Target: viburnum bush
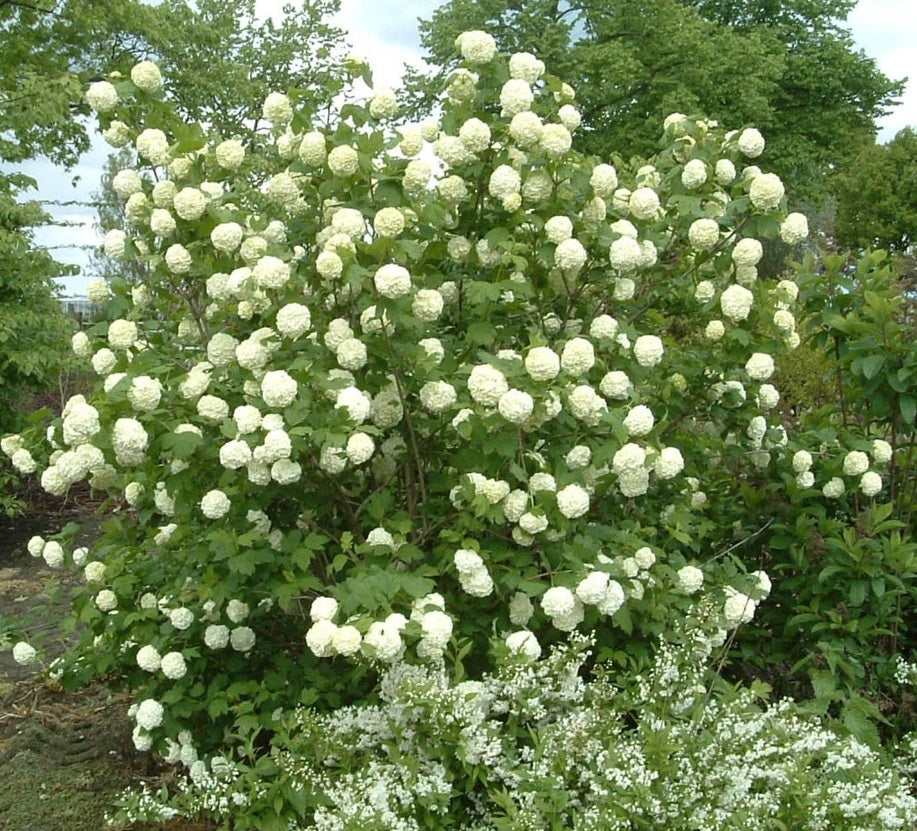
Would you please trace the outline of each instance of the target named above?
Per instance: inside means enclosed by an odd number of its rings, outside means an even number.
[[[774,414],[780,394],[770,381],[781,352],[796,346],[794,281],[758,282],[763,237],[797,244],[807,237],[805,217],[787,213],[781,180],[753,165],[765,141],[754,128],[724,133],[716,124],[676,114],[665,120],[660,154],[635,170],[579,155],[570,146],[580,121],[573,92],[531,55],[498,56],[491,36],[475,31],[458,39],[464,65],[452,75],[437,118],[399,126],[397,96],[377,88],[365,104],[347,97],[331,121],[298,106],[295,95],[273,93],[264,101],[265,128],[252,146],[193,127],[174,131],[155,65],[144,61],[126,79],[93,83],[86,95],[110,144],[133,144],[144,163],[113,178],[130,223],[104,240],[109,257],[143,260],[149,281],[92,285],[92,299],[107,302],[107,317],[73,339],[73,349],[101,378],[94,396],[72,398],[45,436],[8,436],[2,444],[15,466],[36,465],[46,490],[59,495],[81,480],[109,496],[110,517],[93,549],[72,550],[68,540],[32,539],[28,549],[54,567],[81,567],[86,584],[73,601],[83,641],[52,670],[66,686],[105,676],[134,690],[135,744],[186,766],[197,784],[213,776],[246,777],[247,791],[202,805],[235,826],[342,828],[300,795],[293,724],[337,724],[381,696],[393,707],[400,678],[488,684],[530,661],[537,678],[542,656],[587,632],[594,641],[586,666],[595,674],[651,672],[655,650],[678,636],[677,621],[696,620],[707,656],[753,616],[771,588],[767,573],[742,560],[742,546],[762,529],[749,527],[736,498],[739,483],[791,475],[790,495],[843,482],[872,499],[882,488],[881,458],[836,447],[803,455]],[[421,767],[432,805],[440,775],[426,766],[418,745],[395,743]],[[524,828],[456,814],[432,827]],[[283,768],[294,782],[261,799]],[[41,657],[22,642],[22,660]],[[394,827],[372,817],[362,827]]]

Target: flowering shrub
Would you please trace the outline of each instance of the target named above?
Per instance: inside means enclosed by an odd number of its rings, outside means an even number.
[[[86,586],[74,604],[87,638],[55,671],[66,685],[109,674],[136,690],[134,742],[208,777],[220,767],[215,752],[257,757],[294,708],[306,704],[345,724],[374,690],[379,670],[392,707],[417,683],[445,707],[459,706],[443,675],[500,680],[500,655],[535,662],[530,678],[563,677],[558,663],[537,664],[546,647],[577,632],[594,633],[594,667],[649,668],[655,644],[703,600],[716,642],[750,620],[771,588],[767,573],[746,568],[734,552],[751,533],[735,500],[737,482],[790,475],[800,492],[821,484],[775,418],[774,356],[795,345],[795,282],[758,283],[759,236],[803,236],[805,218],[785,213],[781,181],[744,162],[762,152],[757,131],[724,133],[714,124],[673,114],[665,123],[666,150],[634,172],[571,151],[579,120],[573,92],[530,56],[497,57],[489,36],[478,31],[459,39],[466,67],[454,73],[439,120],[394,128],[398,102],[391,90],[376,90],[367,107],[349,101],[329,127],[280,92],[267,97],[262,115],[271,126],[252,149],[196,130],[161,138],[156,115],[165,107],[148,66],[133,81],[97,82],[87,94],[105,129],[132,136],[148,166],[114,177],[130,223],[106,241],[110,255],[144,260],[150,281],[92,286],[94,299],[108,299],[108,317],[74,340],[74,350],[101,378],[92,399],[73,397],[44,437],[8,436],[1,447],[13,459],[27,445],[47,491],[58,494],[85,479],[117,508],[92,552],[66,552],[59,563],[82,567]],[[448,779],[435,761],[408,774],[367,759],[367,770],[391,782],[395,796],[419,788],[430,812],[444,804]],[[842,483],[875,494],[876,459],[826,467]],[[326,806],[330,816],[367,785],[355,756],[353,777]],[[312,771],[293,739],[284,773],[297,781]],[[253,767],[257,778],[277,773],[264,756]],[[55,541],[38,540],[29,548],[40,557]],[[280,805],[301,799],[290,787]],[[576,810],[558,803],[546,816]]]
[[[636,827],[747,829],[899,829],[917,819],[917,802],[903,781],[890,777],[883,757],[856,739],[839,735],[784,700],[763,709],[750,688],[728,698],[708,698],[704,669],[711,643],[697,630],[684,646],[661,648],[648,672],[626,680],[582,681],[589,645],[577,639],[537,662],[511,661],[476,681],[451,682],[441,667],[400,663],[382,673],[378,705],[345,707],[328,714],[300,708],[284,720],[282,748],[273,758],[278,773],[270,785],[224,756],[193,763],[169,805],[148,790],[129,795],[123,816],[153,820],[205,811],[222,819],[244,811],[257,815],[279,794],[297,794],[286,828],[309,831],[349,828],[450,829],[561,828],[629,831]]]

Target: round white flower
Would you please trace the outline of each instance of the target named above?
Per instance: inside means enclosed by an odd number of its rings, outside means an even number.
[[[722,186],[726,186],[732,183],[736,177],[736,170],[734,165],[730,159],[721,159],[716,162],[715,171],[715,175],[717,183]]]
[[[704,334],[707,339],[715,342],[721,339],[725,333],[725,327],[721,320],[712,320],[706,326]]]
[[[534,401],[528,393],[514,389],[510,389],[501,395],[498,402],[498,410],[501,416],[511,423],[521,424],[528,420],[534,409]]]
[[[642,447],[633,443],[627,443],[618,450],[614,455],[612,464],[614,472],[620,474],[629,471],[642,471],[646,458],[646,454]]]
[[[870,450],[870,453],[874,462],[879,465],[885,465],[889,463],[893,456],[893,448],[887,441],[880,439],[875,439]]]
[[[190,221],[194,221],[200,218],[206,210],[208,201],[202,191],[197,188],[191,187],[185,187],[176,193],[172,201],[173,208],[180,218]]]
[[[550,159],[557,159],[561,157],[570,150],[572,143],[572,137],[569,130],[562,124],[551,123],[544,125],[541,133],[539,143],[541,147]]]
[[[613,195],[618,186],[618,179],[616,169],[611,165],[602,163],[596,166],[593,170],[590,179],[590,185],[597,196],[605,198],[609,197]]]
[[[115,610],[118,604],[118,599],[114,592],[108,589],[103,589],[95,596],[95,604],[99,610],[106,613]]]
[[[851,451],[846,454],[843,463],[843,471],[845,475],[852,476],[859,476],[867,471],[869,467],[869,459],[866,453],[859,451]]]
[[[414,296],[412,303],[412,313],[420,320],[427,322],[432,322],[438,320],[442,313],[444,306],[444,300],[442,294],[435,289],[421,289]]]
[[[262,106],[262,117],[276,126],[282,126],[290,122],[293,117],[293,113],[291,104],[288,98],[285,94],[277,92],[271,92],[266,97]]]
[[[749,190],[749,197],[752,205],[762,211],[771,211],[778,206],[785,193],[784,185],[778,175],[771,173],[764,173],[754,178]]]
[[[86,100],[92,110],[96,112],[103,113],[109,112],[117,105],[119,98],[115,88],[109,81],[98,81],[91,84],[87,90],[86,95]]]
[[[173,680],[178,680],[185,676],[187,672],[187,667],[184,657],[181,652],[174,651],[168,653],[161,658],[161,669],[166,678]]]
[[[127,397],[133,408],[139,412],[151,411],[159,405],[162,393],[162,385],[160,381],[147,376],[138,376],[133,378],[127,392]]]
[[[328,153],[327,160],[328,165],[332,173],[336,176],[344,178],[352,176],[357,172],[359,164],[359,157],[355,149],[346,145],[340,145],[335,147]]]
[[[639,187],[630,194],[628,202],[628,208],[631,215],[640,220],[651,220],[655,218],[660,211],[660,203],[658,195],[652,188],[646,187]]]
[[[845,484],[841,478],[837,477],[832,477],[824,486],[822,490],[823,495],[828,498],[838,498],[844,494],[846,490]]]
[[[213,247],[217,250],[225,252],[231,252],[236,250],[241,243],[243,236],[243,229],[237,222],[226,222],[215,226],[211,232],[210,236]]]
[[[606,374],[600,383],[599,387],[602,394],[615,400],[625,400],[629,395],[632,388],[632,384],[628,376],[623,371],[615,370]]]
[[[348,387],[338,391],[335,400],[335,407],[346,411],[349,418],[356,424],[362,424],[370,416],[372,399],[363,392],[355,387]],[[435,392],[427,394],[439,403],[444,393],[440,390],[438,396]],[[420,398],[423,402],[423,394]]]
[[[311,328],[311,314],[307,307],[298,303],[288,303],[278,311],[276,321],[277,330],[285,337],[296,339],[306,332]]]
[[[519,192],[521,185],[521,178],[519,173],[513,168],[507,165],[500,165],[493,172],[490,177],[488,187],[488,191],[490,195],[497,199],[504,200],[508,197]]]
[[[457,394],[455,388],[446,381],[432,381],[424,384],[419,393],[420,400],[423,407],[430,412],[436,414],[444,412],[453,406],[457,400]]]
[[[561,586],[556,586],[548,589],[542,597],[540,601],[540,605],[545,613],[552,618],[559,617],[570,614],[574,610],[576,603],[576,598],[573,593],[569,588]]]
[[[433,647],[439,649],[444,649],[452,635],[453,625],[452,619],[442,611],[438,610],[424,612],[420,620],[423,638]]]
[[[780,226],[780,237],[785,244],[792,246],[796,245],[804,241],[809,236],[809,230],[806,216],[800,213],[795,212],[787,215]]]
[[[643,250],[640,244],[634,239],[628,236],[622,236],[612,242],[609,251],[609,257],[610,263],[614,269],[620,272],[629,272],[640,266],[643,256]]]
[[[749,158],[757,158],[763,152],[765,145],[764,139],[760,132],[754,128],[747,128],[742,131],[738,138],[737,144],[738,148],[743,154]]]
[[[637,405],[630,410],[624,419],[623,425],[627,431],[629,436],[641,437],[650,433],[654,427],[655,421],[652,411],[644,405]]]
[[[136,323],[122,319],[118,319],[109,324],[108,331],[108,342],[112,348],[125,350],[131,348],[137,342],[138,336],[138,329]]]
[[[685,164],[681,176],[682,184],[689,190],[696,189],[705,183],[707,179],[707,172],[705,163],[699,159],[692,159]]]
[[[221,421],[229,416],[229,405],[222,399],[218,397],[210,395],[204,395],[198,401],[196,409],[199,415],[211,421]]]
[[[542,121],[535,113],[525,110],[514,115],[510,124],[510,134],[516,144],[523,148],[529,148],[539,144],[544,126]]]
[[[139,704],[134,716],[138,726],[142,729],[149,731],[158,727],[162,724],[165,713],[163,706],[157,701],[153,699],[146,699]]]
[[[214,489],[207,492],[202,498],[200,504],[201,510],[205,517],[214,520],[224,517],[229,511],[231,507],[231,502],[227,495],[221,490]]]
[[[462,32],[456,39],[456,44],[465,60],[474,64],[481,64],[490,62],[496,55],[496,43],[493,37],[487,33],[479,30]]]
[[[687,594],[695,594],[702,587],[704,580],[703,572],[698,568],[691,565],[687,565],[678,570],[677,574],[678,586],[679,590]]]
[[[266,405],[273,408],[283,408],[289,406],[296,397],[298,390],[298,383],[284,369],[267,372],[261,382],[261,395]]]
[[[576,337],[566,342],[560,358],[560,366],[568,374],[577,377],[589,371],[595,365],[595,353],[591,342],[584,338]]]
[[[808,470],[812,467],[813,461],[811,454],[807,451],[803,450],[799,450],[793,455],[792,464],[793,469],[797,474]]]
[[[725,622],[728,627],[736,627],[743,624],[748,623],[753,619],[756,608],[756,602],[746,595],[741,593],[736,593],[727,598],[724,604],[723,611]]]
[[[190,253],[183,245],[177,243],[170,246],[165,253],[165,262],[170,271],[176,274],[181,274],[186,273],[191,269],[193,262]]]
[[[348,370],[357,370],[365,366],[367,359],[367,349],[365,344],[357,338],[347,338],[338,345],[336,352],[336,359],[341,367]]]
[[[374,231],[378,236],[386,238],[394,238],[400,235],[404,229],[405,225],[405,221],[403,213],[395,207],[386,207],[379,210],[376,214],[373,223]]]
[[[394,299],[405,295],[410,292],[412,284],[410,273],[402,266],[393,263],[384,265],[377,270],[374,277],[374,284],[378,292],[384,297]]]
[[[239,140],[224,140],[215,149],[215,157],[218,164],[225,169],[230,170],[235,170],[239,168],[244,160],[245,152],[244,145]]]
[[[645,367],[652,367],[659,364],[664,354],[664,346],[660,338],[654,335],[644,335],[637,338],[633,346],[634,355],[639,365]]]
[[[514,78],[507,81],[501,88],[500,101],[504,115],[511,117],[519,113],[530,109],[534,100],[534,96],[530,84],[522,78]]]
[[[584,384],[574,387],[569,394],[567,400],[569,411],[575,418],[591,426],[596,426],[607,411],[607,403],[591,386]]]
[[[236,651],[244,653],[248,652],[255,646],[256,638],[254,631],[250,627],[244,626],[239,626],[231,630],[230,637],[230,645]]]
[[[229,643],[230,631],[227,626],[220,624],[211,624],[206,627],[204,634],[204,642],[207,647],[211,649],[221,649],[226,647]]]
[[[139,464],[143,461],[146,448],[149,440],[148,435],[142,424],[133,418],[119,418],[115,423],[112,435],[112,447],[115,452],[118,463],[124,465],[134,465]]]
[[[161,663],[161,658],[157,649],[151,645],[145,645],[138,650],[136,657],[136,661],[139,667],[147,672],[154,673],[160,669]]]
[[[774,362],[772,357],[765,353],[753,353],[745,365],[745,369],[748,374],[753,380],[762,381],[769,379],[775,370]]]
[[[561,365],[560,358],[553,350],[545,346],[538,346],[531,349],[525,357],[524,365],[527,372],[534,381],[546,381],[554,379],[559,373]]]
[[[720,305],[724,316],[734,322],[745,320],[750,312],[754,299],[752,292],[740,285],[731,285],[721,294]]]
[[[574,275],[578,274],[584,265],[587,259],[587,251],[579,241],[573,238],[562,240],[557,246],[554,256],[555,265],[566,273]]]
[[[345,450],[347,456],[351,463],[358,466],[364,463],[370,459],[375,451],[375,444],[372,438],[367,434],[362,432],[358,432],[351,435],[348,439]]]
[[[615,614],[623,605],[626,599],[625,593],[620,583],[614,580],[610,580],[602,596],[596,605],[599,612],[604,615],[610,616]]]
[[[881,492],[883,485],[881,476],[877,473],[873,471],[867,471],[862,476],[860,482],[860,488],[863,494],[868,497],[874,496]]]
[[[520,630],[511,633],[506,637],[505,642],[507,648],[510,654],[524,658],[529,661],[535,661],[540,657],[542,649],[537,639],[533,633],[527,630]]]
[[[654,461],[654,470],[657,477],[664,480],[673,478],[684,470],[684,459],[679,449],[672,447],[665,447],[659,452]]]
[[[504,373],[488,364],[474,366],[470,374],[467,384],[468,391],[474,401],[484,406],[492,407],[497,405],[502,395],[507,392],[509,388]]]
[[[416,159],[409,162],[405,168],[403,178],[403,184],[405,191],[411,194],[415,194],[422,193],[426,188],[432,175],[432,169],[428,163],[420,159]]]
[[[695,249],[702,251],[711,249],[719,242],[720,236],[720,227],[716,220],[708,218],[702,218],[694,221],[689,228],[688,237],[691,244]]]
[[[513,78],[520,78],[533,85],[544,73],[545,67],[543,62],[530,53],[526,52],[519,52],[510,56],[509,63],[510,76]]]
[[[389,87],[381,87],[373,90],[373,95],[368,108],[371,116],[376,119],[385,119],[393,117],[398,109],[398,105],[397,98],[394,91]]]
[[[588,512],[590,503],[588,492],[580,486],[575,484],[571,484],[558,491],[556,496],[557,500],[558,508],[563,516],[569,519],[579,518]]]

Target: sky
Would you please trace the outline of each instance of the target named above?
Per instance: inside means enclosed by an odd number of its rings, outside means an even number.
[[[887,141],[906,125],[917,126],[917,52],[913,45],[917,40],[917,16],[913,13],[915,0],[860,0],[846,22],[857,47],[876,60],[880,69],[892,79],[910,78],[900,106],[879,123],[879,142]],[[375,84],[398,87],[403,64],[421,64],[417,24],[418,17],[428,18],[440,0],[401,0],[397,4],[374,0],[342,0],[336,24],[346,32],[353,51],[367,59],[373,67]],[[24,166],[23,171],[38,181],[39,189],[30,193],[35,198],[60,202],[85,199],[98,185],[109,147],[99,139],[72,171],[63,171],[42,160],[36,160]],[[94,209],[75,205],[49,208],[58,221],[71,224],[38,229],[37,243],[49,247],[58,261],[85,266],[88,262],[88,246],[97,245],[100,239],[94,228]],[[82,274],[62,279],[63,294],[84,295],[88,276]],[[281,6],[289,0],[257,0],[258,13],[281,20]]]

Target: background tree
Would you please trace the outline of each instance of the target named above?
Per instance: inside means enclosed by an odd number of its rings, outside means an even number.
[[[769,138],[761,163],[781,175],[801,203],[820,204],[826,200],[825,175],[830,166],[846,168],[863,141],[875,133],[875,122],[901,93],[902,83],[888,79],[864,53],[857,51],[843,23],[854,4],[851,0],[823,0],[783,2],[712,0],[582,0],[563,4],[555,0],[450,0],[421,25],[421,41],[432,64],[444,65],[439,81],[455,66],[454,37],[466,29],[479,28],[492,32],[503,50],[533,52],[576,88],[585,127],[579,139],[583,151],[607,157],[612,150],[645,157],[654,152],[659,123],[672,111],[701,114],[728,124],[754,124]],[[423,89],[431,82],[413,75],[414,86]]]
[[[909,127],[900,131],[891,141],[884,145],[872,143],[863,146],[855,158],[855,162],[837,175],[834,187],[837,205],[834,233],[839,245],[861,249],[881,247],[902,254],[913,250],[917,228],[917,132]]]

